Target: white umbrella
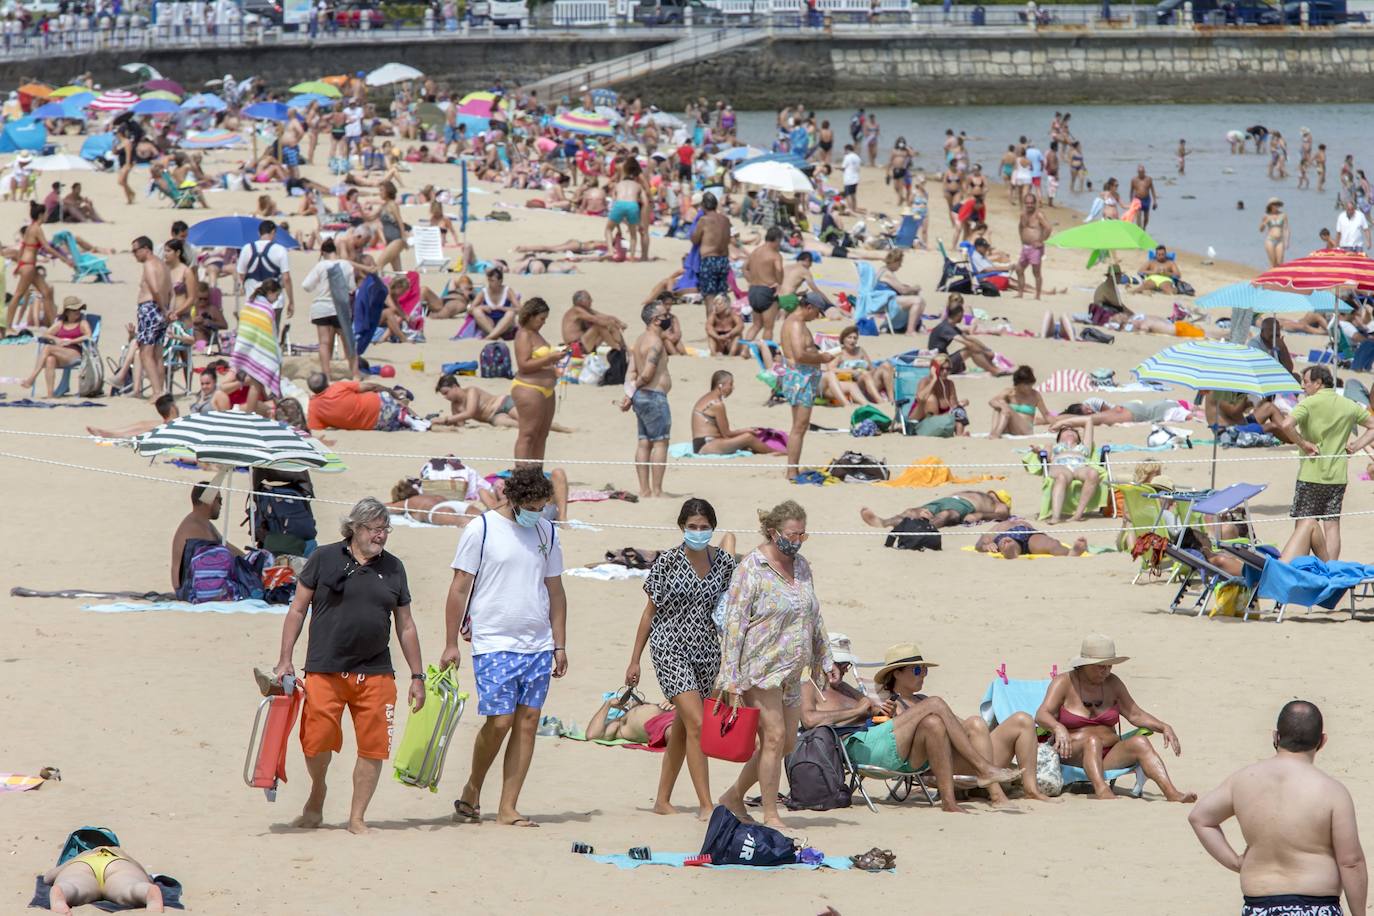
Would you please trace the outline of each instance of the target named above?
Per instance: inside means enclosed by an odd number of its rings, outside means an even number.
[[[424,74],[414,67],[400,63],[393,62],[385,65],[369,73],[365,79],[366,85],[376,87],[384,86],[415,79],[423,78]]]
[[[48,156],[38,157],[33,160],[31,167],[42,172],[71,171],[96,171],[94,164],[78,156],[69,154],[57,154]]]
[[[675,129],[680,128],[685,126],[684,122],[676,116],[663,111],[657,111],[650,114],[647,119],[651,123],[660,128]]]
[[[732,174],[736,181],[760,187],[789,193],[802,192],[810,193],[813,189],[812,183],[802,171],[787,163],[775,161],[764,161],[745,164],[735,169]]]

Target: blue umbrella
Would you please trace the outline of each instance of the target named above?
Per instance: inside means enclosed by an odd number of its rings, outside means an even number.
[[[66,99],[47,103],[31,112],[29,116],[39,119],[50,119],[55,118],[85,120],[86,115],[83,109],[78,105],[73,105]]]
[[[100,158],[112,150],[114,142],[114,135],[110,133],[104,133],[88,136],[81,146],[80,154],[83,159],[93,160]]]
[[[762,156],[767,155],[766,151],[758,148],[746,145],[732,147],[717,153],[715,158],[724,161],[736,161],[753,159]]]
[[[785,163],[804,171],[812,168],[815,164],[807,161],[801,157],[791,153],[770,153],[745,160],[747,165],[759,162],[768,162],[772,161]]]
[[[1309,294],[1302,294],[1252,286],[1248,281],[1226,286],[1198,298],[1195,303],[1202,309],[1245,309],[1258,313],[1305,313],[1310,311],[1325,312],[1335,311],[1339,302],[1342,311],[1350,311],[1350,306],[1338,300],[1331,291],[1315,291]]]
[[[142,99],[129,110],[136,115],[152,115],[175,114],[180,110],[179,106],[170,100],[153,98],[155,99]]]
[[[224,216],[204,220],[189,228],[187,239],[194,245],[205,247],[219,247],[242,248],[258,240],[260,236],[258,228],[261,220],[255,217],[231,216]],[[299,248],[299,244],[289,235],[278,227],[273,241],[289,249]]]
[[[69,104],[74,108],[84,108],[90,105],[96,98],[95,94],[88,92],[80,92],[66,97],[65,102]]]
[[[205,93],[201,93],[192,96],[184,101],[181,105],[181,109],[186,111],[203,110],[222,111],[227,108],[226,103],[216,95]]]
[[[246,117],[256,119],[283,122],[289,118],[289,110],[286,104],[278,102],[258,102],[243,108],[242,114]]]
[[[289,108],[293,109],[302,108],[307,108],[312,102],[317,104],[321,107],[327,107],[332,106],[334,100],[322,95],[315,93],[305,93],[291,97],[286,104]]]
[[[455,128],[460,125],[466,125],[468,137],[475,136],[476,134],[490,130],[490,119],[478,116],[465,114],[455,114]]]

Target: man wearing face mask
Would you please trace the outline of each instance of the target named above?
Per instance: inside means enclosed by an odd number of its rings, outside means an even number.
[[[667,395],[671,388],[671,378],[668,372],[669,355],[664,343],[663,334],[672,328],[672,316],[663,313],[661,304],[655,301],[644,305],[641,314],[646,329],[636,341],[631,352],[631,371],[626,386],[626,397],[618,404],[623,412],[633,407],[637,420],[636,472],[639,484],[639,495],[645,498],[662,496],[662,486],[671,428],[671,413]]]
[[[452,564],[454,572],[446,603],[446,645],[440,665],[460,664],[459,636],[470,639],[479,714],[486,717],[474,744],[471,775],[455,805],[455,820],[479,823],[481,790],[488,771],[507,739],[502,790],[496,821],[506,825],[532,827],[538,825],[518,812],[517,801],[532,759],[537,727],[552,677],[566,674],[566,598],[561,581],[562,549],[550,518],[554,511],[552,485],[537,466],[517,466],[504,486],[506,502],[465,526]]]

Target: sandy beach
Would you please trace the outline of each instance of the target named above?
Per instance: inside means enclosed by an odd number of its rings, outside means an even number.
[[[23,774],[60,766],[63,782],[0,797],[0,910],[19,913],[68,832],[84,824],[109,826],[147,867],[180,879],[192,913],[313,914],[691,912],[720,908],[751,914],[922,912],[1029,914],[1104,911],[1122,916],[1236,912],[1239,882],[1205,855],[1186,823],[1187,806],[1166,804],[1151,783],[1143,800],[1094,801],[1076,794],[1048,806],[1019,801],[1000,811],[974,801],[963,818],[911,801],[790,816],[810,845],[845,856],[879,846],[897,854],[897,873],[616,869],[568,853],[574,841],[611,853],[637,846],[694,854],[703,840],[685,771],[675,796],[684,814],[667,818],[650,812],[660,762],[657,754],[540,737],[520,804],[539,830],[451,822],[479,718],[470,704],[437,795],[402,787],[385,771],[362,839],[345,832],[352,729],[332,770],[325,830],[291,830],[308,785],[297,741],[288,755],[289,782],[272,805],[239,776],[257,694],[250,670],[274,662],[282,626],[279,615],[83,612],[80,600],[3,598],[8,633],[0,650],[0,769]],[[672,463],[662,499],[572,504],[570,516],[602,530],[563,529],[567,565],[587,565],[620,546],[671,547],[676,533],[610,526],[672,526],[685,496],[712,500],[725,527],[753,532],[756,510],[792,497],[807,507],[814,536],[806,544],[828,628],[849,635],[860,658],[880,660],[887,645],[913,640],[940,666],[925,688],[971,716],[999,664],[1013,677],[1038,678],[1066,665],[1085,633],[1107,632],[1130,661],[1117,669],[1140,704],[1176,727],[1184,756],[1166,760],[1181,789],[1204,792],[1239,765],[1270,755],[1274,716],[1285,701],[1300,696],[1322,707],[1330,740],[1317,763],[1349,786],[1361,816],[1374,814],[1374,776],[1358,768],[1374,714],[1357,699],[1368,639],[1346,612],[1294,614],[1282,624],[1168,615],[1173,586],[1131,583],[1137,565],[1126,555],[1006,561],[961,550],[975,529],[958,529],[941,554],[892,551],[858,517],[862,505],[887,515],[955,490],[789,485],[778,466],[702,460]],[[153,417],[149,403],[124,396],[90,409],[7,409],[0,414],[8,585],[40,589],[167,590],[171,535],[201,474],[83,438],[86,424],[114,427]],[[640,584],[568,577],[570,673],[553,687],[544,713],[583,724],[622,678],[644,599]],[[48,267],[58,301],[75,292],[104,318],[102,354],[117,356],[134,313],[137,275],[129,241],[142,234],[162,242],[173,219],[203,219],[150,197],[126,207],[110,174],[41,175],[40,197],[52,180],[80,180],[109,223],[79,226],[82,237],[120,252],[108,257],[115,283],[74,287],[64,264]],[[935,455],[963,474],[999,474],[1021,512],[1038,507],[1041,480],[1020,470],[1020,452],[1039,439],[988,441],[989,400],[1004,383],[977,375],[956,378],[979,437],[943,440],[812,433],[803,460],[820,466],[850,447],[882,457],[893,469]],[[349,470],[313,478],[320,499],[344,503],[385,494],[432,455],[459,454],[485,473],[508,467],[515,431],[472,426],[455,433],[330,432]],[[574,486],[634,489],[634,415],[619,412],[612,388],[561,387],[556,421],[577,431],[549,437],[549,465],[565,467]],[[652,285],[675,269],[687,243],[654,238],[651,263],[583,264],[575,275],[509,278],[520,294],[544,296],[558,320],[578,288],[637,331],[640,303]],[[509,223],[482,220],[501,202],[521,203],[534,193],[477,185],[468,236],[482,257],[502,256],[518,244],[600,238],[602,219],[512,208]],[[425,662],[438,660],[456,531],[397,527],[387,548],[406,563]],[[787,407],[766,408],[752,361],[684,357],[671,360],[674,442],[688,440],[690,409],[719,367],[735,371],[738,391],[728,404],[732,426],[788,426]],[[1006,336],[983,341],[1043,378],[1056,368],[1113,368],[1119,379],[1174,338],[1119,333],[1111,346]],[[375,344],[368,357],[392,365],[424,414],[445,406],[432,390],[441,363],[478,358],[479,341],[449,341],[459,322],[430,321],[426,344]],[[1224,454],[1217,481],[1268,483],[1252,507],[1265,540],[1283,543],[1296,466],[1287,448]],[[1069,290],[1042,303],[1011,297],[969,301],[1020,328],[1038,329],[1043,311],[1083,312],[1100,275],[1084,269],[1085,253],[1049,250],[1045,285]],[[1208,449],[1120,455],[1159,458],[1180,486],[1206,484]],[[1179,253],[1183,274],[1202,294],[1253,272]],[[941,304],[938,252],[908,252],[902,279],[921,284],[932,309]],[[1015,252],[1015,219],[1000,184],[989,194],[994,244]],[[1374,534],[1360,517],[1345,520],[1345,558],[1374,555]],[[457,185],[456,169],[431,164],[404,174],[406,189]],[[859,203],[896,215],[878,169],[866,169]],[[35,349],[0,346],[0,377],[27,375]],[[210,193],[211,215],[252,212],[255,193]],[[924,335],[862,339],[874,358],[925,345]],[[1112,545],[1119,520],[1094,517],[1081,527],[1091,544]],[[1099,430],[1098,442],[1144,444],[1148,424]],[[699,308],[679,307],[688,344],[706,348]],[[952,237],[933,176],[930,240]],[[1374,511],[1355,464],[1345,512]],[[852,284],[854,263],[826,257],[817,276]],[[314,509],[325,541],[346,506],[324,503]],[[849,408],[817,408],[814,422],[847,429]],[[300,289],[292,340],[314,342]],[[1167,316],[1171,297],[1132,296],[1135,308]],[[19,229],[28,203],[3,202],[0,222]],[[298,283],[318,255],[293,251],[290,265]],[[712,788],[719,793],[738,770],[713,761]],[[298,384],[316,363],[312,355],[286,361]],[[236,493],[229,540],[245,541]],[[643,685],[651,701],[661,700],[646,658]],[[1056,229],[1079,219],[1064,209],[1048,211]],[[484,799],[493,810],[500,776],[493,772]],[[325,149],[306,175],[324,181]],[[1047,395],[1053,410],[1082,396]],[[1304,353],[1317,339],[1295,337],[1291,349]],[[470,383],[498,393],[506,383],[475,379]],[[270,191],[288,211],[299,202]],[[9,400],[28,395],[9,383]]]

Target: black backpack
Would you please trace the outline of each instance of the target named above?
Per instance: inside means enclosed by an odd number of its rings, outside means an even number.
[[[317,525],[308,499],[297,498],[311,495],[302,488],[292,484],[273,486],[264,484],[259,488],[269,493],[253,496],[256,519],[256,533],[258,542],[270,552],[304,556],[306,543],[317,538]],[[268,495],[279,492],[284,495]]]
[[[268,279],[281,279],[282,272],[278,266],[268,258],[268,254],[276,244],[275,241],[269,241],[265,246],[259,247],[259,243],[255,242],[250,247],[250,257],[245,269],[244,279],[256,281],[260,283]]]
[[[786,804],[789,809],[822,811],[851,806],[853,787],[845,778],[844,753],[839,735],[832,726],[822,725],[804,732],[798,737],[796,746],[785,762],[789,791]]]
[[[612,349],[605,355],[608,367],[599,384],[603,386],[614,385],[624,385],[628,369],[627,355],[623,349]]]
[[[942,538],[929,520],[905,518],[894,527],[885,540],[885,547],[909,550],[942,550]]]
[[[842,480],[853,480],[861,482],[870,482],[890,479],[890,473],[884,462],[869,455],[847,450],[830,464],[827,473]]]

